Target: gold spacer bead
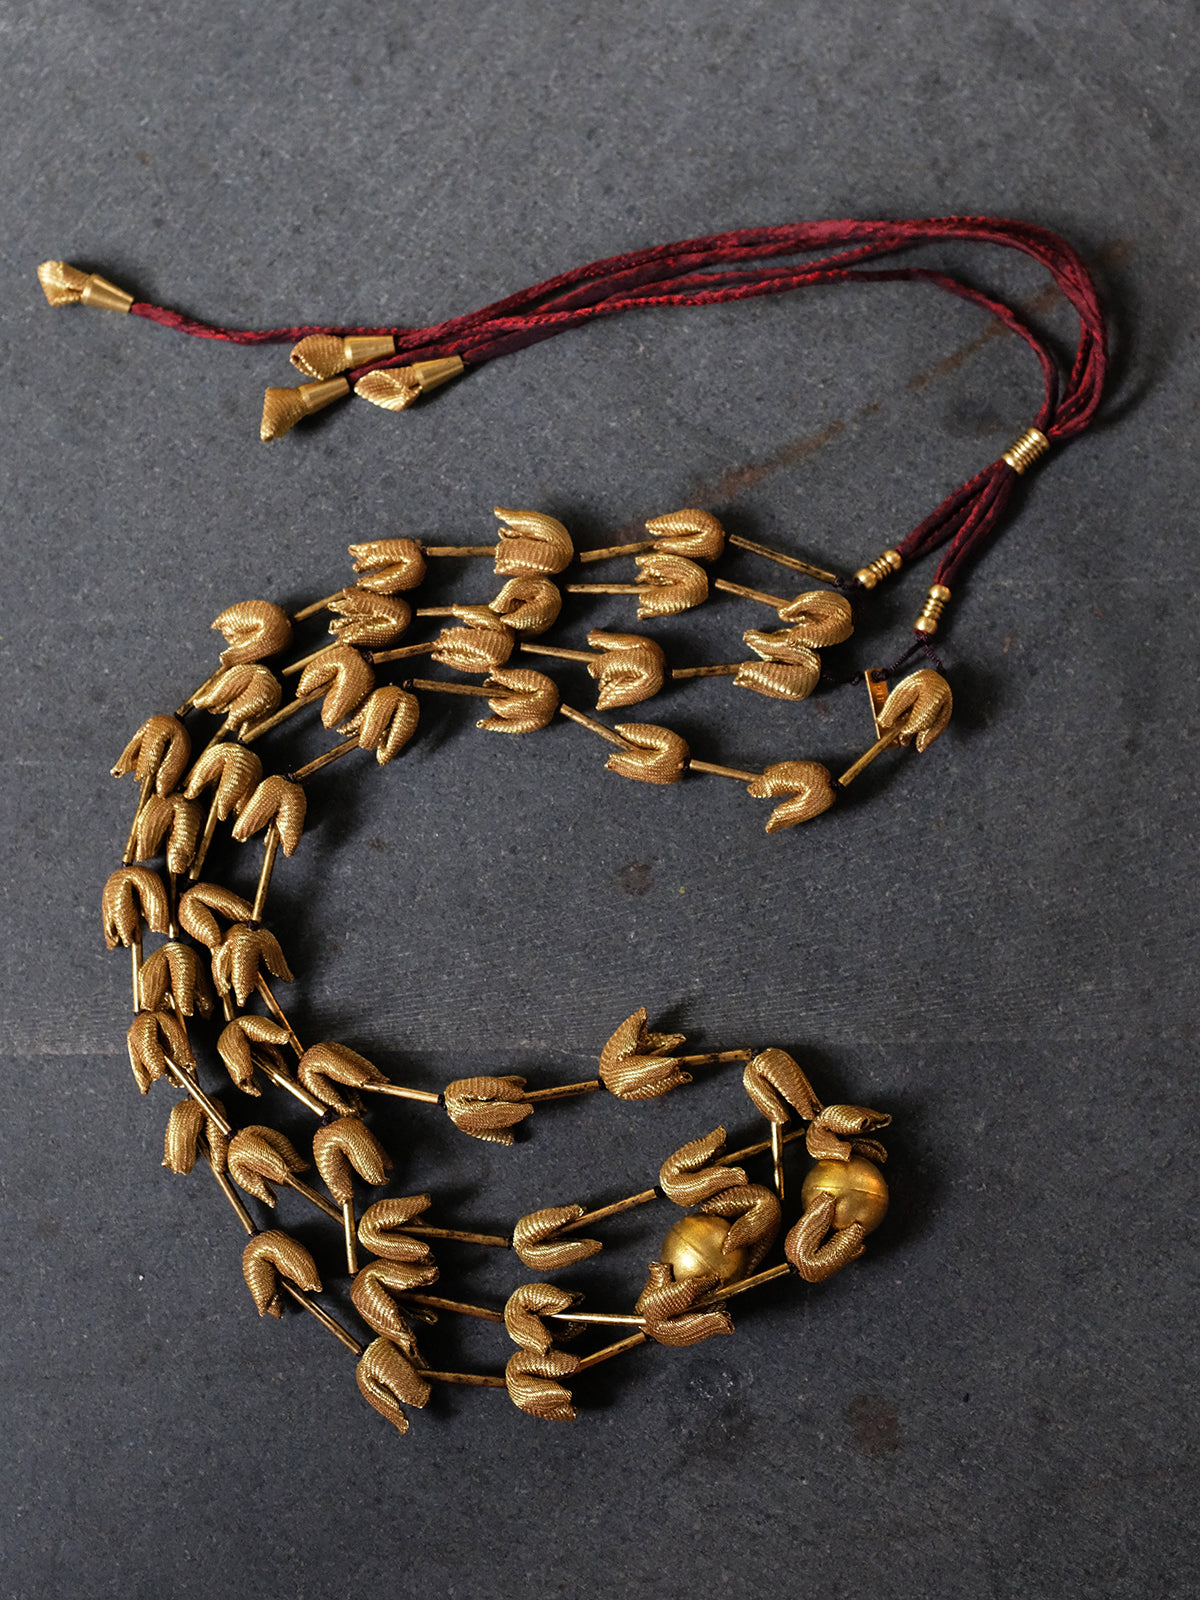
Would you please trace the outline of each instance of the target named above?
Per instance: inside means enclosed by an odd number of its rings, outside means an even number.
[[[819,1160],[805,1177],[801,1191],[802,1206],[807,1209],[818,1194],[835,1195],[836,1203],[833,1225],[836,1230],[857,1222],[867,1234],[879,1226],[887,1212],[889,1199],[887,1183],[878,1167],[865,1157],[850,1156],[846,1161]]]
[[[902,559],[896,549],[890,548],[855,573],[856,580],[866,589],[873,589],[880,580],[899,570],[902,564]]]
[[[925,635],[931,635],[937,631],[940,619],[946,604],[951,597],[951,591],[943,585],[934,584],[929,590],[923,609],[914,624],[914,632]]]
[[[1050,442],[1044,434],[1036,428],[1030,428],[1017,439],[1003,454],[1001,459],[1020,475],[1047,454],[1050,448]]]

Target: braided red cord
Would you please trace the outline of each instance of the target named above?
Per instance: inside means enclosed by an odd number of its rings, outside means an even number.
[[[233,330],[189,318],[175,311],[145,302],[134,301],[128,312],[188,336],[246,345],[293,343],[309,335],[331,333],[339,336],[396,334],[411,331],[405,328],[387,327],[338,327],[322,325],[305,325],[263,330]]]
[[[395,336],[396,354],[350,373],[352,383],[368,371],[453,356],[474,367],[588,322],[627,311],[724,303],[790,291],[818,283],[910,281],[927,283],[981,308],[1029,345],[1043,370],[1044,397],[1033,424],[1051,443],[1062,444],[1088,426],[1100,402],[1108,359],[1103,312],[1091,274],[1075,250],[1057,235],[1029,223],[985,217],[951,217],[912,221],[825,221],[740,230],[656,246],[595,261],[531,286],[479,310],[423,328],[306,325],[259,331],[238,331],[210,325],[143,302],[134,303],[132,313],[189,335],[244,344],[293,342],[312,334]],[[945,240],[987,244],[1019,250],[1044,266],[1079,317],[1081,337],[1066,381],[1054,355],[1015,310],[947,273],[916,267],[866,268],[864,264],[918,245]],[[1018,475],[1001,459],[958,488],[896,548],[907,563],[948,544],[935,579],[950,588],[997,527]],[[768,266],[761,263],[822,250],[834,253],[803,262]]]

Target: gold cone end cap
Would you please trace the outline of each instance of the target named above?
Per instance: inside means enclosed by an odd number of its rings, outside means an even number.
[[[290,360],[296,368],[311,378],[324,380],[348,369],[390,356],[395,351],[395,341],[392,335],[373,336],[365,335],[341,337],[329,334],[313,334],[299,341],[290,352]]]
[[[322,409],[351,392],[348,381],[343,378],[333,378],[289,388],[268,388],[265,393],[259,438],[266,442],[282,437],[303,418]]]
[[[66,262],[53,260],[41,263],[37,270],[39,281],[50,306],[79,303],[126,314],[134,303],[134,297],[98,274],[86,274]]]
[[[355,386],[355,394],[389,411],[407,409],[423,394],[449,381],[465,371],[461,357],[455,356],[367,373]]]

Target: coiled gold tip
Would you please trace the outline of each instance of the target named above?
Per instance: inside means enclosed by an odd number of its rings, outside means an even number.
[[[60,261],[48,261],[40,264],[37,270],[38,277],[49,304],[53,306],[78,303],[127,314],[134,302],[134,297],[98,274],[86,274],[68,263]]]
[[[890,548],[855,573],[855,580],[866,589],[873,589],[880,580],[899,570],[902,564],[902,559],[896,549]]]
[[[297,343],[290,353],[290,360],[297,369],[314,379],[327,379],[343,371],[392,355],[395,350],[394,336],[349,336],[342,338],[335,335],[318,334],[306,337]]]
[[[348,379],[338,377],[305,384],[293,388],[269,388],[265,391],[260,437],[265,442],[282,437],[301,419],[318,411],[350,393]]]
[[[1019,437],[1003,454],[1001,459],[1020,475],[1047,454],[1050,448],[1050,441],[1038,428],[1030,428]]]
[[[463,372],[464,364],[460,357],[454,356],[368,373],[355,386],[355,394],[385,409],[400,410],[408,408],[423,394],[449,381]]]
[[[946,604],[951,597],[951,591],[943,585],[935,584],[929,589],[923,609],[914,624],[914,632],[928,636],[934,634],[938,628],[940,619]]]

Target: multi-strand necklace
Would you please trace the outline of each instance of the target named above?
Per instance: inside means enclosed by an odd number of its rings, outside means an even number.
[[[645,1008],[624,1019],[599,1051],[597,1073],[581,1082],[530,1088],[521,1076],[476,1076],[435,1089],[392,1082],[366,1057],[337,1040],[302,1041],[275,993],[293,974],[267,912],[274,869],[303,839],[309,778],[332,762],[366,750],[386,766],[420,736],[422,704],[432,694],[481,698],[488,710],[476,725],[488,733],[532,734],[563,718],[610,745],[608,771],[652,786],[715,776],[771,803],[766,831],[774,833],[827,812],[873,760],[897,745],[926,750],[948,723],[952,692],[929,642],[961,573],[993,534],[1020,473],[1087,425],[1099,404],[1105,365],[1103,320],[1089,274],[1066,243],[1027,224],[962,218],[920,223],[823,223],[726,234],[612,258],[548,281],[473,314],[421,330],[299,327],[237,334],[137,301],[102,278],[54,261],[39,269],[48,297],[133,313],[198,336],[252,343],[299,340],[291,357],[314,381],[267,394],[262,437],[277,437],[305,415],[352,391],[392,410],[479,364],[591,319],[630,309],[752,298],[822,282],[899,279],[928,282],[977,304],[1032,347],[1042,367],[1045,397],[1032,425],[1001,457],[953,493],[914,532],[848,576],[733,534],[709,511],[692,507],[649,519],[639,541],[578,552],[568,527],[544,511],[499,509],[495,544],[437,544],[401,535],[352,544],[353,582],[290,614],[270,599],[236,602],[213,622],[228,642],[217,669],[175,709],[145,719],[114,767],[141,785],[125,850],[102,895],[106,939],[132,950],[131,1066],[142,1093],[162,1079],[184,1092],[168,1118],[164,1164],[179,1173],[207,1164],[247,1232],[243,1272],[259,1312],[279,1315],[288,1299],[304,1307],[355,1353],[361,1392],[401,1430],[438,1381],[505,1389],[521,1410],[548,1420],[575,1416],[568,1377],[646,1342],[680,1346],[732,1331],[730,1299],[788,1274],[817,1283],[856,1258],[888,1205],[877,1133],[891,1119],[861,1106],[821,1104],[799,1062],[776,1044],[686,1054],[683,1035],[654,1032]],[[551,1206],[522,1217],[502,1236],[449,1224],[428,1194],[361,1198],[386,1186],[391,1162],[369,1120],[377,1096],[411,1103],[413,1117],[442,1111],[466,1134],[503,1145],[543,1101],[607,1091],[629,1101],[656,1098],[690,1081],[691,1072],[735,1063],[768,1137],[729,1154],[721,1127],[666,1153],[655,1183],[615,1202]],[[598,713],[644,704],[670,681],[725,675],[737,689],[789,702],[864,676],[830,665],[878,583],[939,548],[943,553],[907,649],[865,677],[874,738],[840,773],[781,751],[755,771],[709,761],[671,728],[644,721],[603,722],[544,669],[551,658],[595,680]],[[562,1273],[603,1248],[582,1230],[657,1199],[681,1207],[641,1290],[623,1310],[583,1310],[579,1291],[542,1279],[520,1283],[502,1308],[429,1293],[440,1277],[431,1241],[511,1251],[530,1271]],[[1044,264],[1081,318],[1079,351],[1068,374],[1016,311],[945,272],[865,264],[933,239],[1011,245]],[[758,608],[739,661],[675,662],[641,624],[692,610],[716,591]],[[317,1301],[322,1284],[312,1252],[250,1206],[272,1208],[286,1186],[339,1226],[351,1307],[374,1338],[361,1340]],[[516,1348],[501,1372],[438,1372],[418,1345],[415,1327],[442,1312],[502,1322]],[[202,1081],[219,1063],[239,1094],[287,1093],[314,1118],[311,1163],[279,1129],[238,1119]],[[583,647],[543,641],[558,622],[564,594],[626,594],[636,599],[639,631],[590,630]],[[413,602],[432,561],[485,558],[502,583],[491,599],[423,607]],[[729,545],[774,562],[811,585],[795,595],[766,592],[716,575]],[[263,846],[252,892],[204,876],[218,828],[248,850]],[[302,766],[277,755],[281,727],[307,711],[342,738]],[[636,562],[636,580],[579,582],[587,565],[622,558]],[[785,1175],[785,1146],[802,1137],[810,1165],[796,1195]],[[609,1341],[581,1357],[561,1346],[596,1332]],[[321,617],[332,639],[300,644],[299,631]],[[445,618],[433,637],[411,642],[408,632],[427,618]],[[411,676],[423,656],[459,677]],[[831,247],[836,253],[797,265],[781,258]],[[298,1176],[315,1164],[325,1195]],[[211,1055],[198,1036],[213,1017]]]

